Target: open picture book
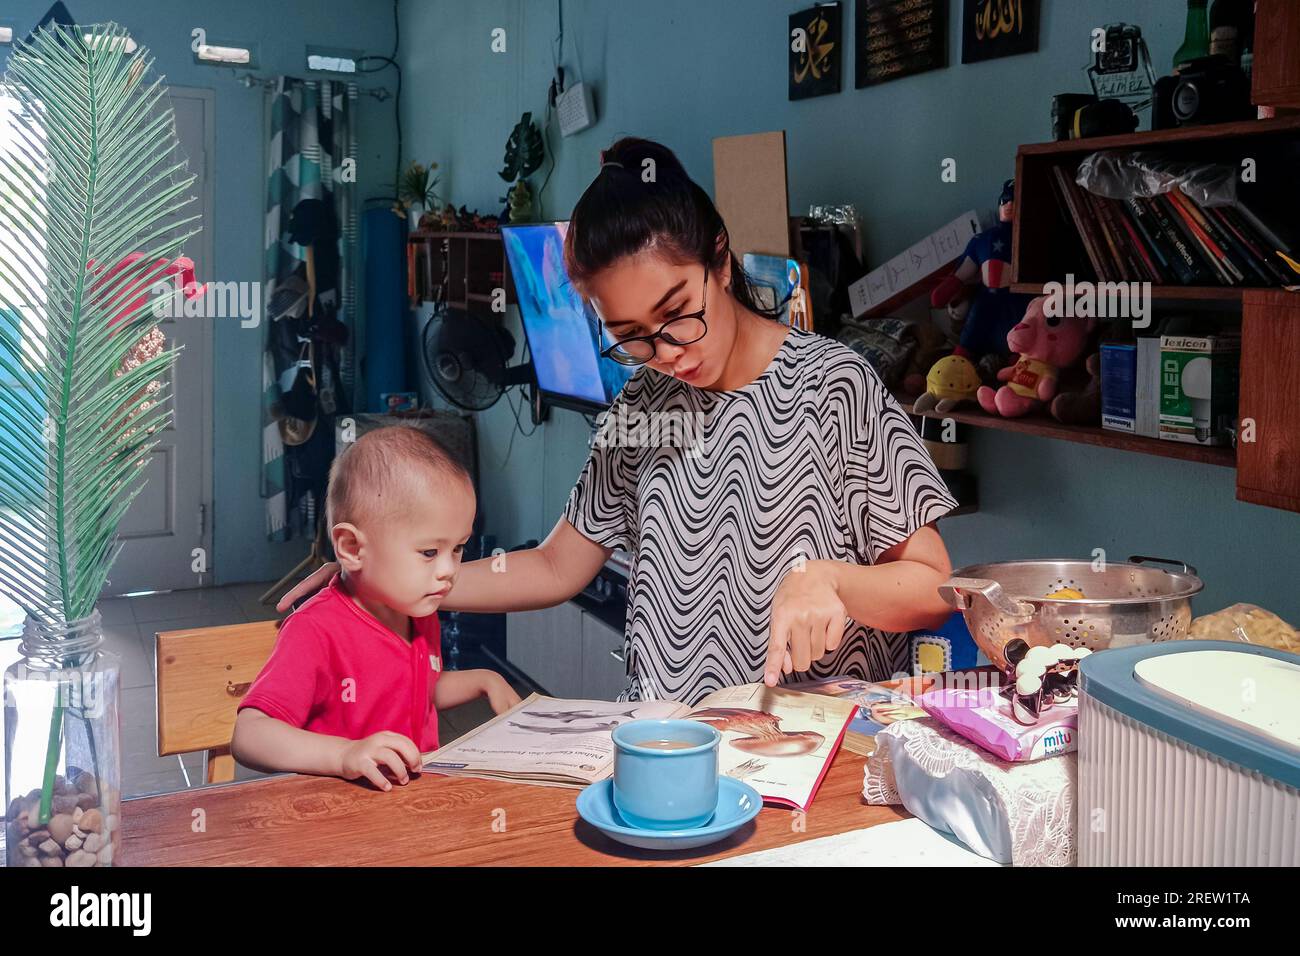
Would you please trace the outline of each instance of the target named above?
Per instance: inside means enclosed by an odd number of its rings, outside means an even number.
[[[807,693],[826,695],[850,701],[857,705],[846,730],[842,744],[845,750],[864,756],[871,756],[875,749],[875,736],[888,725],[897,721],[925,717],[925,711],[915,703],[913,695],[933,683],[933,679],[908,678],[876,682],[844,677],[833,677],[800,683],[800,690]]]
[[[515,707],[447,745],[422,757],[423,771],[550,786],[581,788],[612,775],[614,759],[613,729],[620,724],[639,719],[689,718],[714,725],[722,734],[719,756],[719,772],[750,784],[766,801],[807,810],[858,706],[851,700],[768,687],[761,683],[725,688],[708,696],[695,706],[663,701],[624,702],[563,700],[532,694]]]

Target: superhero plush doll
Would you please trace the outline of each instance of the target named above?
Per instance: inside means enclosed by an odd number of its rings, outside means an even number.
[[[998,205],[998,222],[990,228],[972,237],[955,271],[941,282],[932,292],[931,303],[935,308],[946,307],[969,297],[970,305],[955,353],[975,361],[986,355],[1007,355],[1006,335],[1020,322],[1031,296],[1012,293],[1010,289],[1012,232],[1014,209],[1014,180],[1007,180],[1003,186]]]
[[[1012,232],[1014,209],[1014,180],[1006,180],[1000,193],[997,224],[971,238],[954,272],[941,281],[930,294],[933,308],[946,308],[956,322],[965,310],[965,319],[954,354],[936,362],[927,377],[927,392],[918,399],[915,407],[918,412],[936,409],[943,412],[965,401],[973,401],[982,377],[994,384],[997,371],[1009,354],[1006,335],[1021,321],[1031,296],[1013,293],[1010,289]]]

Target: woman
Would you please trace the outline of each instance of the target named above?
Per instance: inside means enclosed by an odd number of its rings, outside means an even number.
[[[506,612],[553,606],[579,593],[617,547],[632,553],[625,649],[630,683],[620,700],[671,699],[693,704],[720,686],[840,674],[878,681],[906,667],[902,631],[937,625],[949,612],[936,590],[950,572],[949,558],[933,522],[956,506],[906,417],[862,358],[839,343],[777,323],[756,304],[715,206],[665,146],[629,137],[602,154],[602,168],[575,207],[565,243],[565,263],[573,284],[601,317],[609,357],[639,367],[616,399],[559,521],[536,549],[509,553],[503,571],[493,572],[491,558],[466,563],[442,608],[470,612]],[[286,596],[279,609],[326,581],[333,569],[327,566]]]

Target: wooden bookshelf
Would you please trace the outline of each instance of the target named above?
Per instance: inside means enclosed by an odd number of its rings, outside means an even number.
[[[1300,114],[1267,119],[1241,121],[1019,146],[1016,158],[1016,199],[1013,232],[1011,277],[1013,291],[1040,294],[1044,283],[1063,280],[1070,271],[1079,279],[1091,278],[1092,270],[1086,258],[1080,260],[1072,223],[1068,229],[1063,225],[1053,185],[1053,167],[1066,166],[1071,177],[1079,162],[1090,153],[1102,150],[1172,151],[1182,158],[1222,162],[1238,167],[1246,157],[1257,162],[1257,184],[1239,187],[1252,201],[1284,218],[1284,208],[1300,209],[1300,184],[1294,172],[1296,145],[1300,140]],[[1153,284],[1152,297],[1159,301],[1202,300],[1240,305],[1244,291],[1265,286],[1188,286]],[[1132,281],[1109,275],[1107,281]]]
[[[427,228],[423,227],[409,232],[408,239],[414,241],[428,241],[444,239],[501,241],[501,235],[500,231],[458,231]]]
[[[1300,295],[1283,291],[1253,290],[1244,297],[1239,418],[1253,422],[1254,441],[1240,443],[1236,498],[1250,503],[1300,512],[1300,420],[1300,404],[1295,400],[1300,391]]]
[[[494,288],[504,287],[507,304],[515,304],[515,296],[500,232],[459,232],[430,229],[417,229],[408,234],[408,262],[412,270],[408,275],[408,293],[412,307],[434,298],[436,289],[445,284],[445,302],[452,307],[480,313],[490,313]]]
[[[1193,125],[1161,130],[1143,131],[1125,134],[1020,145],[1019,154],[1034,156],[1068,154],[1085,154],[1104,149],[1142,149],[1174,143],[1185,143],[1300,131],[1300,116],[1291,115],[1265,119],[1254,119],[1215,124]]]
[[[1009,420],[966,409],[943,416],[973,427],[993,428],[1121,450],[1235,468],[1238,500],[1300,512],[1300,470],[1294,464],[1300,451],[1300,407],[1290,398],[1300,380],[1300,294],[1259,286],[1188,286],[1155,284],[1150,291],[1157,303],[1201,302],[1200,310],[1219,312],[1226,321],[1242,323],[1241,393],[1237,417],[1254,423],[1255,440],[1243,440],[1236,449],[1183,444],[1102,429],[1064,425],[1044,415]],[[1016,204],[1011,269],[1013,291],[1041,295],[1046,282],[1064,282],[1069,272],[1080,282],[1090,279],[1093,271],[1063,220],[1053,187],[1054,167],[1065,166],[1071,175],[1084,155],[1100,150],[1145,150],[1238,166],[1246,157],[1257,161],[1256,183],[1238,185],[1245,200],[1280,222],[1294,222],[1300,215],[1300,178],[1294,174],[1300,151],[1300,114],[1274,118],[1019,146],[1016,157]],[[1300,59],[1292,53],[1290,77],[1300,84]],[[1264,44],[1257,42],[1256,70],[1262,60]],[[900,396],[899,401],[911,412],[911,402]]]
[[[987,414],[977,407],[966,406],[946,413],[916,411],[914,407],[915,397],[895,393],[894,397],[907,414],[938,420],[950,419],[958,423],[974,427],[1007,431],[1095,446],[1226,467],[1235,467],[1236,453],[1231,447],[1202,446],[1158,439],[1094,427],[1062,424],[1044,413],[1018,418],[1005,418]]]
[[[1252,102],[1286,109],[1300,107],[1300,5],[1293,0],[1256,0],[1255,64],[1252,76]]]
[[[1242,300],[1244,292],[1264,288],[1259,286],[1246,287],[1240,286],[1193,286],[1159,285],[1152,284],[1151,289],[1151,297],[1153,301],[1217,301],[1240,304]],[[1045,282],[1013,282],[1011,287],[1013,292],[1035,295],[1043,294]]]

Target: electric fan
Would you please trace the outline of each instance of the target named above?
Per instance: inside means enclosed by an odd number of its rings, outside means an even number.
[[[445,307],[431,317],[423,331],[421,352],[427,375],[440,394],[453,404],[468,411],[483,411],[493,406],[509,387],[517,385],[533,386],[532,362],[514,366],[507,365],[516,348],[513,336],[499,325],[491,325],[467,311]]]

